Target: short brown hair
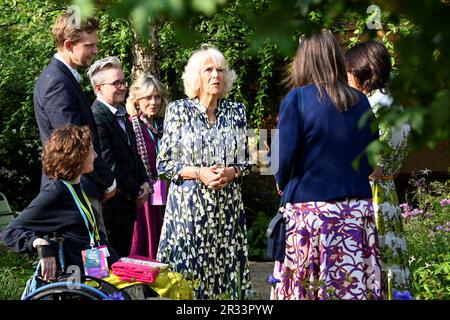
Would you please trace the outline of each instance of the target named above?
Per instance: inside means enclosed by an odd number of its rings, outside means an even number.
[[[90,129],[86,126],[81,127],[71,124],[65,126],[55,130],[46,144],[42,153],[42,163],[44,172],[50,179],[60,179],[69,181],[73,180],[82,173],[83,164],[89,154],[91,143],[92,145],[92,137]]]
[[[358,44],[348,50],[345,55],[347,71],[355,76],[357,80],[357,84],[362,91],[370,92],[377,89],[383,90],[387,85],[391,71],[391,61],[389,52],[383,43],[377,40],[370,40],[359,44]]]
[[[77,27],[74,21],[73,17],[73,13],[67,12],[59,16],[55,22],[52,30],[57,48],[62,48],[65,40],[69,40],[75,43],[81,40],[84,31],[89,34],[99,29],[99,23],[98,19],[91,17],[86,18],[80,21],[80,25]]]

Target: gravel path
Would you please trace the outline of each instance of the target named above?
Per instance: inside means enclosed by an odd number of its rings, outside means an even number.
[[[254,293],[254,300],[268,300],[270,296],[271,285],[266,282],[268,276],[273,273],[274,262],[260,262],[250,261],[250,275],[251,279],[252,289]]]

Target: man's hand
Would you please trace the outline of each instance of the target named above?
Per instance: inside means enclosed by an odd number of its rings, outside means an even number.
[[[146,182],[145,183],[141,185],[139,194],[135,201],[138,207],[142,206],[148,199],[150,188],[149,184],[150,183]]]
[[[110,192],[105,192],[103,195],[102,201],[108,201],[106,200],[113,198],[117,191],[117,187],[115,188]]]

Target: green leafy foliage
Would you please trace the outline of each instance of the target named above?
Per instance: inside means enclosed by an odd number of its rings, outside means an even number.
[[[427,300],[450,300],[450,254],[436,256],[436,259],[425,263],[425,265],[416,269],[413,274],[413,290],[418,293],[419,298]]]
[[[4,0],[0,8],[0,120],[0,190],[5,193],[10,203],[14,209],[19,211],[29,203],[31,199],[35,197],[39,189],[41,174],[40,154],[41,150],[39,135],[33,108],[33,92],[35,81],[56,51],[51,29],[56,17],[68,7],[69,1],[48,1]],[[126,21],[113,18],[101,11],[99,15],[101,23],[99,50],[99,57],[110,55],[117,55],[124,64],[124,68],[127,73],[131,70],[131,63],[130,50],[132,43],[132,33]],[[94,96],[89,82],[82,69],[80,72],[84,77],[81,84],[90,95],[90,100],[93,102]]]
[[[0,300],[18,300],[21,296],[27,281],[32,275],[34,271],[33,264],[34,260],[31,256],[26,254],[20,255],[15,254],[8,250],[0,243]]]
[[[30,200],[30,196],[35,195],[40,179],[40,143],[32,105],[32,100],[34,84],[43,67],[49,60],[54,49],[50,25],[59,11],[59,5],[49,1],[13,1],[7,0],[2,3],[0,14],[0,25],[2,26],[0,34],[0,67],[2,75],[0,79],[0,128],[1,132],[0,141],[0,188],[7,196],[13,207],[17,208],[17,204],[22,204]]]
[[[268,260],[267,255],[267,241],[266,230],[272,217],[265,212],[261,211],[252,215],[254,219],[252,226],[248,228],[247,236],[249,255],[249,260],[256,260],[261,261]],[[246,209],[246,213],[251,213],[251,210]]]

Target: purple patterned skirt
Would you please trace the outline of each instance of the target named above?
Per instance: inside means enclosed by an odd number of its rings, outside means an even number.
[[[275,261],[273,277],[281,281],[272,288],[271,299],[276,300],[305,300],[346,299],[351,300],[382,299],[382,292],[380,286],[380,277],[381,271],[379,259],[380,255],[377,232],[374,222],[372,200],[348,199],[343,201],[329,202],[310,202],[291,204],[287,204],[285,212],[286,226],[286,255],[284,261]]]

